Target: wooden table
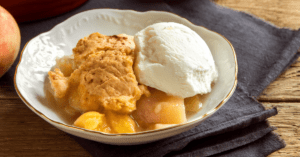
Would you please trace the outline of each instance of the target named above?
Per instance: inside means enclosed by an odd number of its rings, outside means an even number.
[[[55,128],[36,115],[20,100],[15,91],[13,85],[12,78],[6,78],[10,76],[5,75],[0,82],[0,156],[87,156],[91,156],[83,148],[65,133]],[[300,156],[300,57],[294,64],[266,89],[258,99],[266,108],[277,107],[279,114],[269,119],[270,124],[277,127],[276,131],[287,144],[285,148],[271,154],[270,157]],[[292,29],[298,29],[300,26],[300,1],[296,0],[215,0],[216,3],[233,9],[247,12],[259,17],[279,27],[286,27]]]

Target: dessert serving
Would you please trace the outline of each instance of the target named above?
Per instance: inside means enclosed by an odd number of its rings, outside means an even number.
[[[149,26],[132,36],[122,34],[110,36],[103,35],[99,33],[92,33],[89,36],[79,40],[71,56],[67,56],[58,59],[54,68],[48,72],[50,83],[49,91],[54,97],[57,104],[61,106],[66,114],[71,116],[79,115],[73,123],[74,126],[106,133],[133,133],[147,130],[158,129],[177,124],[185,123],[187,120],[187,114],[199,111],[201,108],[202,96],[210,92],[212,84],[217,80],[218,74],[212,55],[208,47],[202,38],[196,33],[189,28],[181,24],[171,22],[155,23]]]
[[[48,123],[69,134],[98,142],[116,145],[130,145],[146,143],[177,135],[198,126],[222,107],[232,95],[237,85],[237,75],[238,69],[235,51],[231,43],[223,36],[202,26],[198,26],[179,16],[168,12],[156,11],[139,12],[131,10],[103,9],[95,9],[79,13],[67,19],[46,32],[40,34],[28,41],[22,50],[15,74],[14,81],[16,91],[26,106]],[[199,50],[203,59],[192,58],[187,53],[196,46],[181,47],[189,51],[179,51],[180,43],[185,43],[193,45],[191,41],[193,35],[181,28],[173,29],[179,27],[172,23],[161,23],[162,21],[179,23],[191,29],[204,40],[199,42]],[[201,65],[197,60],[207,60],[211,62],[209,55],[201,50],[204,44],[213,56],[215,66],[208,66],[197,70]],[[178,96],[174,93],[184,93],[176,90],[173,86],[178,86],[179,80],[183,81],[180,90],[189,92],[191,97]],[[211,90],[208,94],[190,94],[201,91],[196,88],[181,89],[187,87],[192,87],[201,83],[201,90]],[[203,83],[197,82],[197,77],[203,76],[204,72],[207,77],[198,80],[213,80],[207,89]],[[165,80],[173,81],[168,88],[160,88],[160,81],[169,83]],[[160,31],[154,24],[158,25],[171,24]],[[147,71],[157,76],[145,78]],[[154,34],[172,35],[176,37],[169,38]],[[217,79],[213,78],[214,74],[214,67],[217,68]],[[57,81],[50,82],[51,72]],[[172,55],[172,46],[177,51]],[[115,48],[124,45],[128,48]],[[179,67],[172,64],[173,60]],[[140,36],[144,31],[146,36]],[[187,73],[180,76],[180,72]],[[175,90],[173,94],[167,92]],[[165,43],[174,43],[173,46]],[[133,65],[128,66],[131,60]],[[156,50],[151,52],[146,49]],[[138,42],[139,38],[144,41]],[[104,104],[115,104],[108,106]],[[98,93],[106,94],[102,96]]]

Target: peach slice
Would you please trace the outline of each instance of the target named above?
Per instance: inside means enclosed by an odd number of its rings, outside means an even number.
[[[92,111],[82,114],[79,118],[78,117],[74,123],[75,126],[91,130],[99,131],[109,133],[111,132],[111,130],[108,126],[106,120],[105,115],[98,112]]]
[[[187,112],[197,112],[202,109],[202,103],[201,96],[199,95],[195,95],[195,96],[187,98],[184,99],[184,101],[185,107]]]
[[[178,124],[183,123],[187,121],[186,116],[185,110],[184,99],[179,97],[171,96],[161,91],[154,89],[149,89],[151,96],[148,97],[144,96],[138,101],[137,102],[137,109],[133,114],[134,117],[138,122],[149,123],[174,124]]]
[[[135,133],[136,131],[136,127],[137,127],[135,122],[130,116],[126,114],[122,114],[113,112],[107,112],[106,115],[112,129],[117,133]]]

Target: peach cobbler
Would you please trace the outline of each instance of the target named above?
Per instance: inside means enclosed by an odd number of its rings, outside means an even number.
[[[198,111],[200,107],[198,105],[200,100],[197,95],[188,99],[184,99],[176,96],[172,96],[153,88],[148,87],[142,84],[138,83],[133,69],[133,65],[135,61],[135,44],[132,36],[121,34],[120,35],[108,36],[97,33],[93,33],[87,37],[79,40],[76,46],[73,50],[73,55],[57,59],[57,63],[53,71],[48,71],[51,86],[50,90],[58,104],[56,105],[63,105],[66,113],[80,113],[80,116],[74,121],[73,125],[83,128],[108,133],[133,133],[141,131],[162,128],[174,124],[178,124],[186,122],[186,109],[193,111]]]

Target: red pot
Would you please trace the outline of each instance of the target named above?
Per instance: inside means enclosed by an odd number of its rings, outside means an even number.
[[[18,23],[27,21],[31,21],[49,17],[55,16],[69,11],[81,5],[88,0],[56,0],[58,1],[50,0],[6,0],[0,3],[1,7],[2,6],[11,13]]]

